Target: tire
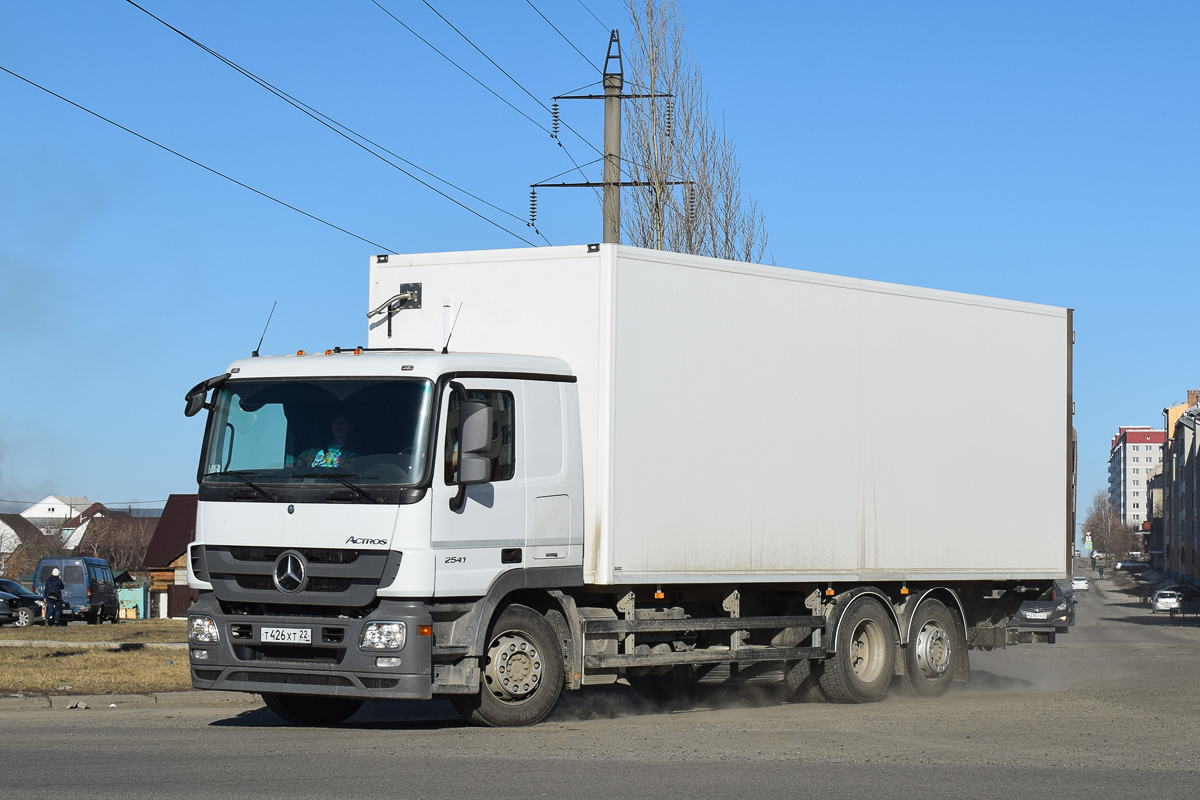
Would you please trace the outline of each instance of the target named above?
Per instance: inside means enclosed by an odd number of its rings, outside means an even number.
[[[18,609],[18,614],[15,626],[19,628],[28,627],[32,626],[34,622],[34,617],[32,609],[26,607],[22,607]]]
[[[338,725],[359,710],[364,701],[360,699],[332,697],[264,693],[262,697],[267,707],[284,721],[294,725],[324,727]]]
[[[557,702],[564,684],[564,662],[557,635],[545,617],[529,607],[515,604],[506,608],[491,626],[485,654],[480,692],[474,695],[456,695],[451,697],[452,704],[464,719],[475,725],[491,727],[508,727],[537,724],[549,714]]]
[[[794,694],[797,701],[804,703],[826,702],[826,699],[820,688],[819,677],[821,670],[821,664],[806,659],[791,663],[786,671],[785,678],[787,684]]]
[[[938,697],[946,691],[953,680],[955,660],[962,645],[959,638],[954,616],[943,603],[935,599],[928,599],[921,602],[912,616],[909,624],[908,643],[904,648],[904,669],[903,684],[908,693],[921,698]]]
[[[835,641],[835,652],[827,657],[819,678],[819,685],[826,698],[836,703],[865,703],[882,701],[888,694],[894,668],[896,635],[890,614],[877,599],[869,596],[855,599],[842,617]]]

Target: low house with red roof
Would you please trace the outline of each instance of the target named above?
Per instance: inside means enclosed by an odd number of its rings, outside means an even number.
[[[197,599],[199,593],[187,586],[187,547],[195,538],[195,528],[198,500],[195,494],[171,494],[168,499],[148,545],[144,561],[144,569],[150,573],[153,615],[162,618],[185,618],[190,605]]]

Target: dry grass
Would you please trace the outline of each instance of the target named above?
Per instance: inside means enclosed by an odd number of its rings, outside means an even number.
[[[0,640],[54,641],[67,642],[104,641],[134,642],[139,643],[186,642],[186,620],[152,619],[148,620],[126,620],[118,624],[88,625],[73,625],[63,628],[49,628],[39,624],[24,628],[8,626],[0,628]],[[4,677],[0,675],[0,686]]]
[[[102,648],[53,648],[42,646],[0,646],[0,695],[19,693],[28,694],[145,694],[170,691],[182,691],[191,689],[187,650],[156,648],[132,651],[118,651]]]

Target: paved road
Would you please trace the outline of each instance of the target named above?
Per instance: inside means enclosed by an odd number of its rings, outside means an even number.
[[[341,730],[310,730],[282,726],[262,707],[51,710],[0,712],[0,783],[6,796],[72,795],[129,798],[212,796],[280,798],[383,797],[398,799],[489,796],[573,798],[626,797],[684,798],[757,797],[829,798],[874,796],[891,798],[1192,797],[1200,792],[1200,670],[1200,624],[1173,622],[1117,595],[1093,590],[1079,602],[1077,626],[1055,646],[1028,646],[972,655],[974,679],[933,702],[894,698],[871,707],[787,703],[772,695],[725,697],[722,707],[653,714],[624,690],[572,694],[542,726],[514,731],[465,728],[445,703],[369,704]]]

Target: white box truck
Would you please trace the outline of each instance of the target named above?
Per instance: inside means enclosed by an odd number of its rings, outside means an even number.
[[[188,618],[193,686],[259,693],[279,716],[299,724],[340,722],[369,698],[422,699],[445,693],[473,723],[527,725],[549,714],[563,690],[620,682],[657,697],[684,694],[697,685],[779,681],[839,703],[880,701],[897,675],[912,694],[933,697],[969,675],[968,649],[1006,646],[1020,640],[1007,621],[1021,604],[1065,576],[1074,520],[1071,367],[1073,332],[1068,309],[606,244],[371,258],[367,345],[240,360],[187,394],[187,413],[209,410],[200,466],[196,541],[189,550],[189,583],[201,593]]]

